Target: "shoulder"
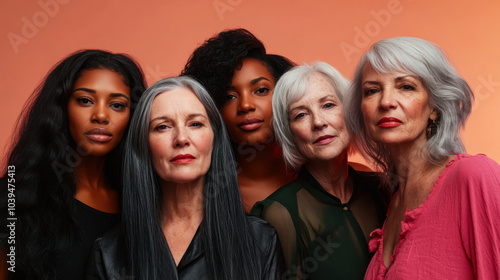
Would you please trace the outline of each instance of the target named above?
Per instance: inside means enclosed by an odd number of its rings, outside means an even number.
[[[274,228],[266,221],[260,218],[254,216],[248,215],[247,216],[247,220],[249,224],[253,231],[254,235],[255,236],[257,240],[262,240],[270,238],[274,238],[276,236],[276,232]]]
[[[96,239],[95,243],[94,248],[100,251],[105,255],[107,255],[110,257],[116,256],[118,253],[120,245],[121,228],[121,224],[118,224],[113,228],[100,237]]]
[[[490,158],[483,154],[474,155],[464,154],[459,154],[447,165],[448,173],[456,178],[464,179],[471,182],[476,181],[486,181],[492,183],[500,183],[500,165],[496,162]]]
[[[381,173],[377,172],[372,172],[358,171],[350,168],[349,172],[354,177],[354,183],[356,188],[360,188],[364,190],[370,194],[375,200],[381,200],[386,207],[387,207],[390,199],[391,193],[388,186],[385,184],[381,178]]]
[[[279,204],[285,208],[289,208],[296,204],[296,195],[304,186],[302,182],[298,179],[281,187],[265,199],[256,203],[251,210],[250,214],[258,217],[263,218],[266,211],[272,205]]]

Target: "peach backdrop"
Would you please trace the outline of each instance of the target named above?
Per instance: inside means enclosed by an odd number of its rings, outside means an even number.
[[[351,79],[358,58],[371,44],[383,38],[399,36],[414,36],[435,42],[445,49],[457,69],[469,83],[476,95],[475,105],[462,136],[469,154],[485,153],[500,163],[500,134],[498,122],[500,115],[500,19],[500,2],[496,0],[469,1],[429,0],[392,0],[374,1],[364,0],[338,1],[326,0],[320,1],[206,0],[191,1],[171,0],[120,1],[116,0],[47,0],[31,1],[25,0],[9,1],[3,0],[1,12],[0,39],[1,70],[0,75],[2,89],[0,107],[0,156],[4,156],[18,116],[25,101],[53,65],[71,52],[84,48],[98,48],[130,54],[142,65],[149,84],[161,78],[178,74],[192,51],[207,38],[224,29],[240,27],[247,28],[265,43],[268,51],[286,56],[298,63],[321,60],[329,63]]]

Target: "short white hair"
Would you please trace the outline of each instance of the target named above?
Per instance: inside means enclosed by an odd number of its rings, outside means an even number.
[[[299,150],[294,140],[290,127],[290,122],[289,111],[292,103],[300,99],[305,93],[310,85],[310,79],[313,75],[320,74],[326,77],[336,91],[341,102],[343,102],[346,93],[349,87],[349,81],[338,72],[335,68],[324,62],[316,62],[311,65],[306,64],[294,67],[283,75],[278,81],[275,87],[272,100],[273,114],[273,118],[272,122],[277,141],[281,145],[285,162],[289,168],[296,171],[303,165],[304,159]]]

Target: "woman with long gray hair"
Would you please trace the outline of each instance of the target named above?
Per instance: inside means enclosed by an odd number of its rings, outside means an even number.
[[[500,279],[500,165],[484,155],[468,155],[458,134],[471,110],[473,94],[466,81],[458,75],[437,45],[418,38],[401,37],[381,40],[373,45],[362,57],[357,67],[351,91],[346,102],[346,120],[358,137],[358,144],[380,167],[385,173],[385,180],[395,189],[385,225],[371,233],[370,250],[375,253],[364,279]]]
[[[263,220],[245,215],[238,189],[235,165],[225,126],[214,103],[204,88],[192,78],[182,77],[168,78],[156,83],[145,92],[136,109],[137,114],[132,120],[126,144],[126,152],[123,168],[124,175],[123,200],[123,224],[97,241],[88,274],[90,279],[112,279],[116,276],[132,276],[136,279],[278,279],[280,271],[280,247],[275,230]]]

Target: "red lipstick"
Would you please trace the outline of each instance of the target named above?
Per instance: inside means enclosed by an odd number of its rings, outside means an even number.
[[[391,128],[399,126],[402,124],[402,121],[396,118],[392,117],[384,117],[379,120],[377,124],[379,127],[386,128]]]
[[[171,162],[179,164],[185,164],[193,161],[195,158],[193,155],[189,154],[179,154],[170,160]]]
[[[263,124],[263,120],[256,118],[247,118],[238,124],[238,127],[243,130],[248,131],[253,131],[259,128]]]
[[[327,144],[331,142],[335,139],[335,136],[329,135],[325,135],[318,137],[313,143],[313,144],[318,145],[323,145]]]
[[[107,129],[103,128],[95,128],[83,134],[87,135],[85,136],[94,142],[101,143],[105,143],[110,142],[113,136]]]

